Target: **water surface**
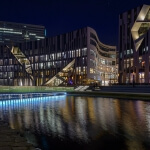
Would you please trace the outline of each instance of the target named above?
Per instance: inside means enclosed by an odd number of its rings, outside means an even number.
[[[92,97],[68,96],[64,95],[62,96],[54,96],[34,97],[30,96],[30,98],[26,97],[18,99],[12,99],[12,98],[0,101],[0,118],[8,122],[11,128],[19,130],[21,134],[27,137],[28,141],[32,143],[35,147],[39,147],[43,150],[67,149],[98,150],[98,149],[105,150],[115,149],[116,150],[150,150],[150,102],[143,101],[137,100],[125,100],[109,98]]]

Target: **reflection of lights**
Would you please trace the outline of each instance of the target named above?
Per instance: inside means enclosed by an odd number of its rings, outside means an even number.
[[[86,118],[86,101],[84,99],[78,98],[76,100],[76,105],[77,109],[76,113],[78,113],[76,115],[78,120],[81,124],[85,124]]]
[[[150,105],[146,105],[146,122],[147,124],[146,123],[149,133],[149,137],[150,135]]]
[[[87,99],[88,103],[89,108],[88,106],[89,113],[89,117],[91,122],[95,123],[96,116],[95,115],[95,109],[94,102],[92,98],[89,98]]]
[[[0,101],[0,118],[8,118],[9,123],[12,128],[26,128],[32,131],[37,134],[44,134],[56,137],[64,138],[68,137],[74,140],[87,141],[92,139],[96,139],[97,137],[101,137],[103,131],[110,131],[114,134],[118,133],[120,128],[125,134],[125,135],[137,137],[137,134],[141,134],[142,130],[145,125],[145,106],[145,102],[139,102],[137,106],[137,102],[123,101],[117,99],[99,98],[100,97],[92,98],[78,97],[68,96],[62,95],[64,96],[38,97],[25,98],[21,99]],[[150,117],[146,116],[148,121],[146,122],[150,130]],[[147,116],[149,113],[150,108],[147,107]],[[136,118],[135,116],[141,116]]]
[[[10,105],[16,106],[14,105],[15,103],[17,107],[17,104],[27,104],[27,103],[32,101],[33,103],[33,101],[37,103],[41,101],[41,97],[35,97],[33,98],[27,98],[19,99],[5,100],[0,101],[0,106],[1,106],[5,105],[6,107]],[[62,100],[63,97],[64,99],[65,95],[60,95],[58,96],[52,96],[42,97],[42,100],[47,101],[55,101]],[[23,97],[21,96],[20,96],[21,98]]]
[[[10,127],[14,129],[16,125],[16,123],[18,123],[17,126],[21,129],[23,125],[25,128],[29,128],[35,124],[35,126],[34,126],[38,131],[42,130],[42,132],[48,132],[48,126],[46,125],[48,120],[47,118],[51,118],[49,119],[52,120],[51,115],[49,117],[48,112],[45,115],[45,106],[47,106],[47,110],[51,109],[50,108],[54,109],[55,105],[52,104],[60,103],[61,107],[65,106],[64,105],[64,100],[66,99],[66,95],[53,96],[41,97],[37,97],[31,98],[32,94],[25,95],[21,94],[18,94],[20,98],[25,97],[22,99],[4,100],[0,101],[0,109],[1,119],[5,118],[5,112],[9,113],[8,114],[8,116]],[[61,125],[59,125],[58,128],[59,132],[63,133],[62,132]],[[54,116],[54,119],[57,120],[58,116]],[[56,123],[54,123],[54,130],[56,127]],[[17,114],[13,111],[17,111],[18,112]],[[27,96],[29,96],[29,98],[25,98]],[[59,123],[57,124],[60,124],[60,120]]]
[[[143,111],[144,102],[142,101],[137,101],[135,104],[136,111],[138,116],[139,119],[140,117],[140,120],[144,121],[143,114],[144,116],[144,109]]]

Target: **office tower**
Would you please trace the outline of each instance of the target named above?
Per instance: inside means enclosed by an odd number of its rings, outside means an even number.
[[[44,39],[46,35],[46,30],[44,26],[34,25],[27,24],[17,23],[10,22],[0,21],[0,45],[2,44],[11,45],[15,45],[16,43],[20,43],[29,41],[33,41],[37,40]]]

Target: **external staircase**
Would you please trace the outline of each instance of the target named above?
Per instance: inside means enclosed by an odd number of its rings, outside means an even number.
[[[71,77],[70,76],[73,72],[73,67],[75,63],[75,59],[73,60],[67,65],[59,72],[54,76],[47,81],[44,85],[49,86],[58,86],[65,82],[67,82],[66,77],[69,78],[67,77]],[[60,82],[55,82],[58,81]]]
[[[20,47],[16,47],[12,46],[11,52],[21,65],[25,67],[26,72],[27,72],[32,80],[33,80],[32,69],[31,65],[29,60],[19,48]]]

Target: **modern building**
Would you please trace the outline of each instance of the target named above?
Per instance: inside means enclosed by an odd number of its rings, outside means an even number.
[[[0,85],[16,85],[21,86],[34,85],[38,86],[43,85],[54,86],[72,84],[90,84],[95,83],[104,85],[108,85],[111,83],[117,83],[117,77],[116,52],[116,47],[107,45],[100,42],[95,30],[89,27],[85,27],[74,31],[52,37],[40,40],[20,43],[16,46],[11,47],[5,46],[0,46]]]
[[[16,23],[10,22],[0,21],[0,44],[15,45],[17,43],[19,43],[27,41],[33,41],[37,40],[44,39],[46,35],[46,30],[44,26],[34,25],[28,24]]]
[[[119,52],[119,83],[150,83],[150,29],[150,5],[143,5],[136,8],[130,10],[119,15],[119,42],[118,46]]]

